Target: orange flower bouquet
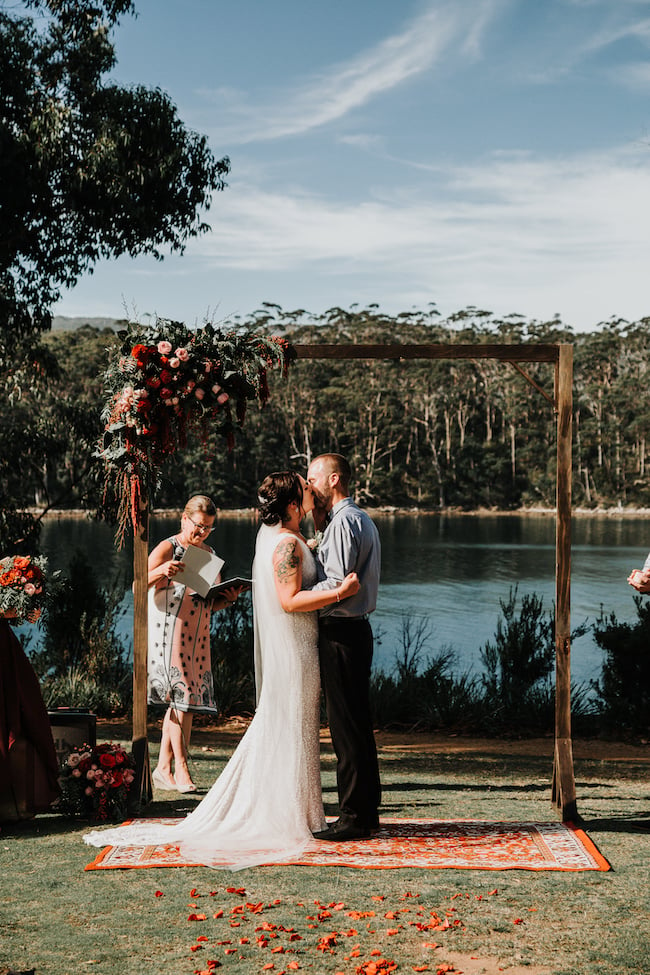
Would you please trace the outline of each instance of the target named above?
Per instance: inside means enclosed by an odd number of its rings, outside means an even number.
[[[35,558],[15,555],[0,560],[0,615],[9,616],[17,622],[22,622],[29,618],[35,611],[42,609],[45,595],[45,583],[44,574],[47,561],[43,558]]]
[[[132,756],[120,744],[104,743],[91,747],[86,745],[73,748],[61,767],[60,781],[62,793],[57,803],[57,810],[72,817],[85,818],[98,822],[120,821],[127,817],[128,794],[135,777],[135,763]]]

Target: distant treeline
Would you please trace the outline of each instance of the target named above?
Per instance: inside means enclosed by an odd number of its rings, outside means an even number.
[[[234,508],[254,505],[257,485],[268,471],[292,466],[304,471],[310,457],[324,451],[342,452],[353,464],[357,497],[367,505],[473,509],[483,506],[506,509],[555,504],[555,419],[552,404],[511,365],[491,360],[378,361],[358,360],[299,360],[285,381],[274,377],[269,404],[262,410],[251,408],[231,454],[213,429],[203,429],[165,468],[156,506],[181,506],[191,493],[208,492],[220,508]],[[434,308],[388,316],[373,306],[360,310],[332,309],[318,317],[269,305],[232,325],[268,330],[295,343],[572,343],[574,347],[574,504],[582,506],[650,506],[650,488],[645,467],[650,436],[650,317],[634,323],[613,319],[589,333],[575,333],[558,320],[541,323],[513,315],[501,319],[472,307],[442,320]],[[101,377],[107,362],[106,348],[117,341],[114,331],[89,327],[47,334],[37,355],[38,379],[15,389],[0,403],[0,472],[4,493],[18,506],[93,507],[101,495],[102,473],[93,452],[102,432],[100,413],[104,399]],[[525,364],[526,373],[552,397],[554,377],[551,364]]]

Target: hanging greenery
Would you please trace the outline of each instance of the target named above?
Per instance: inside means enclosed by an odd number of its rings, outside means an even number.
[[[192,431],[204,436],[208,426],[216,426],[225,439],[229,450],[233,447],[236,426],[244,423],[247,402],[256,399],[263,405],[268,399],[267,371],[279,367],[285,375],[296,353],[285,339],[258,334],[246,328],[218,328],[209,323],[199,329],[190,329],[180,323],[158,318],[151,324],[130,323],[127,329],[118,333],[121,343],[104,377],[107,399],[102,415],[106,430],[98,452],[105,462],[104,509],[117,508],[117,541],[121,547],[129,524],[135,532],[140,524],[142,508],[153,503],[163,461],[186,443]]]

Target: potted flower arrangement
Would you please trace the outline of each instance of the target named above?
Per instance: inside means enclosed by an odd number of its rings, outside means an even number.
[[[71,817],[86,818],[96,822],[121,821],[127,816],[128,794],[135,777],[135,763],[132,756],[119,744],[103,743],[92,747],[85,745],[73,748],[62,764],[60,778],[62,794],[57,804],[57,810]]]
[[[0,559],[0,615],[21,623],[28,619],[32,621],[44,605],[45,587],[44,575],[46,566],[46,559],[15,555]]]

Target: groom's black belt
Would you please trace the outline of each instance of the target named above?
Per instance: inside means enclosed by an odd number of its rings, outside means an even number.
[[[369,617],[368,613],[363,615],[354,617],[344,616],[331,616],[322,617],[320,620],[321,625],[348,623],[356,623],[362,621],[367,621]]]

